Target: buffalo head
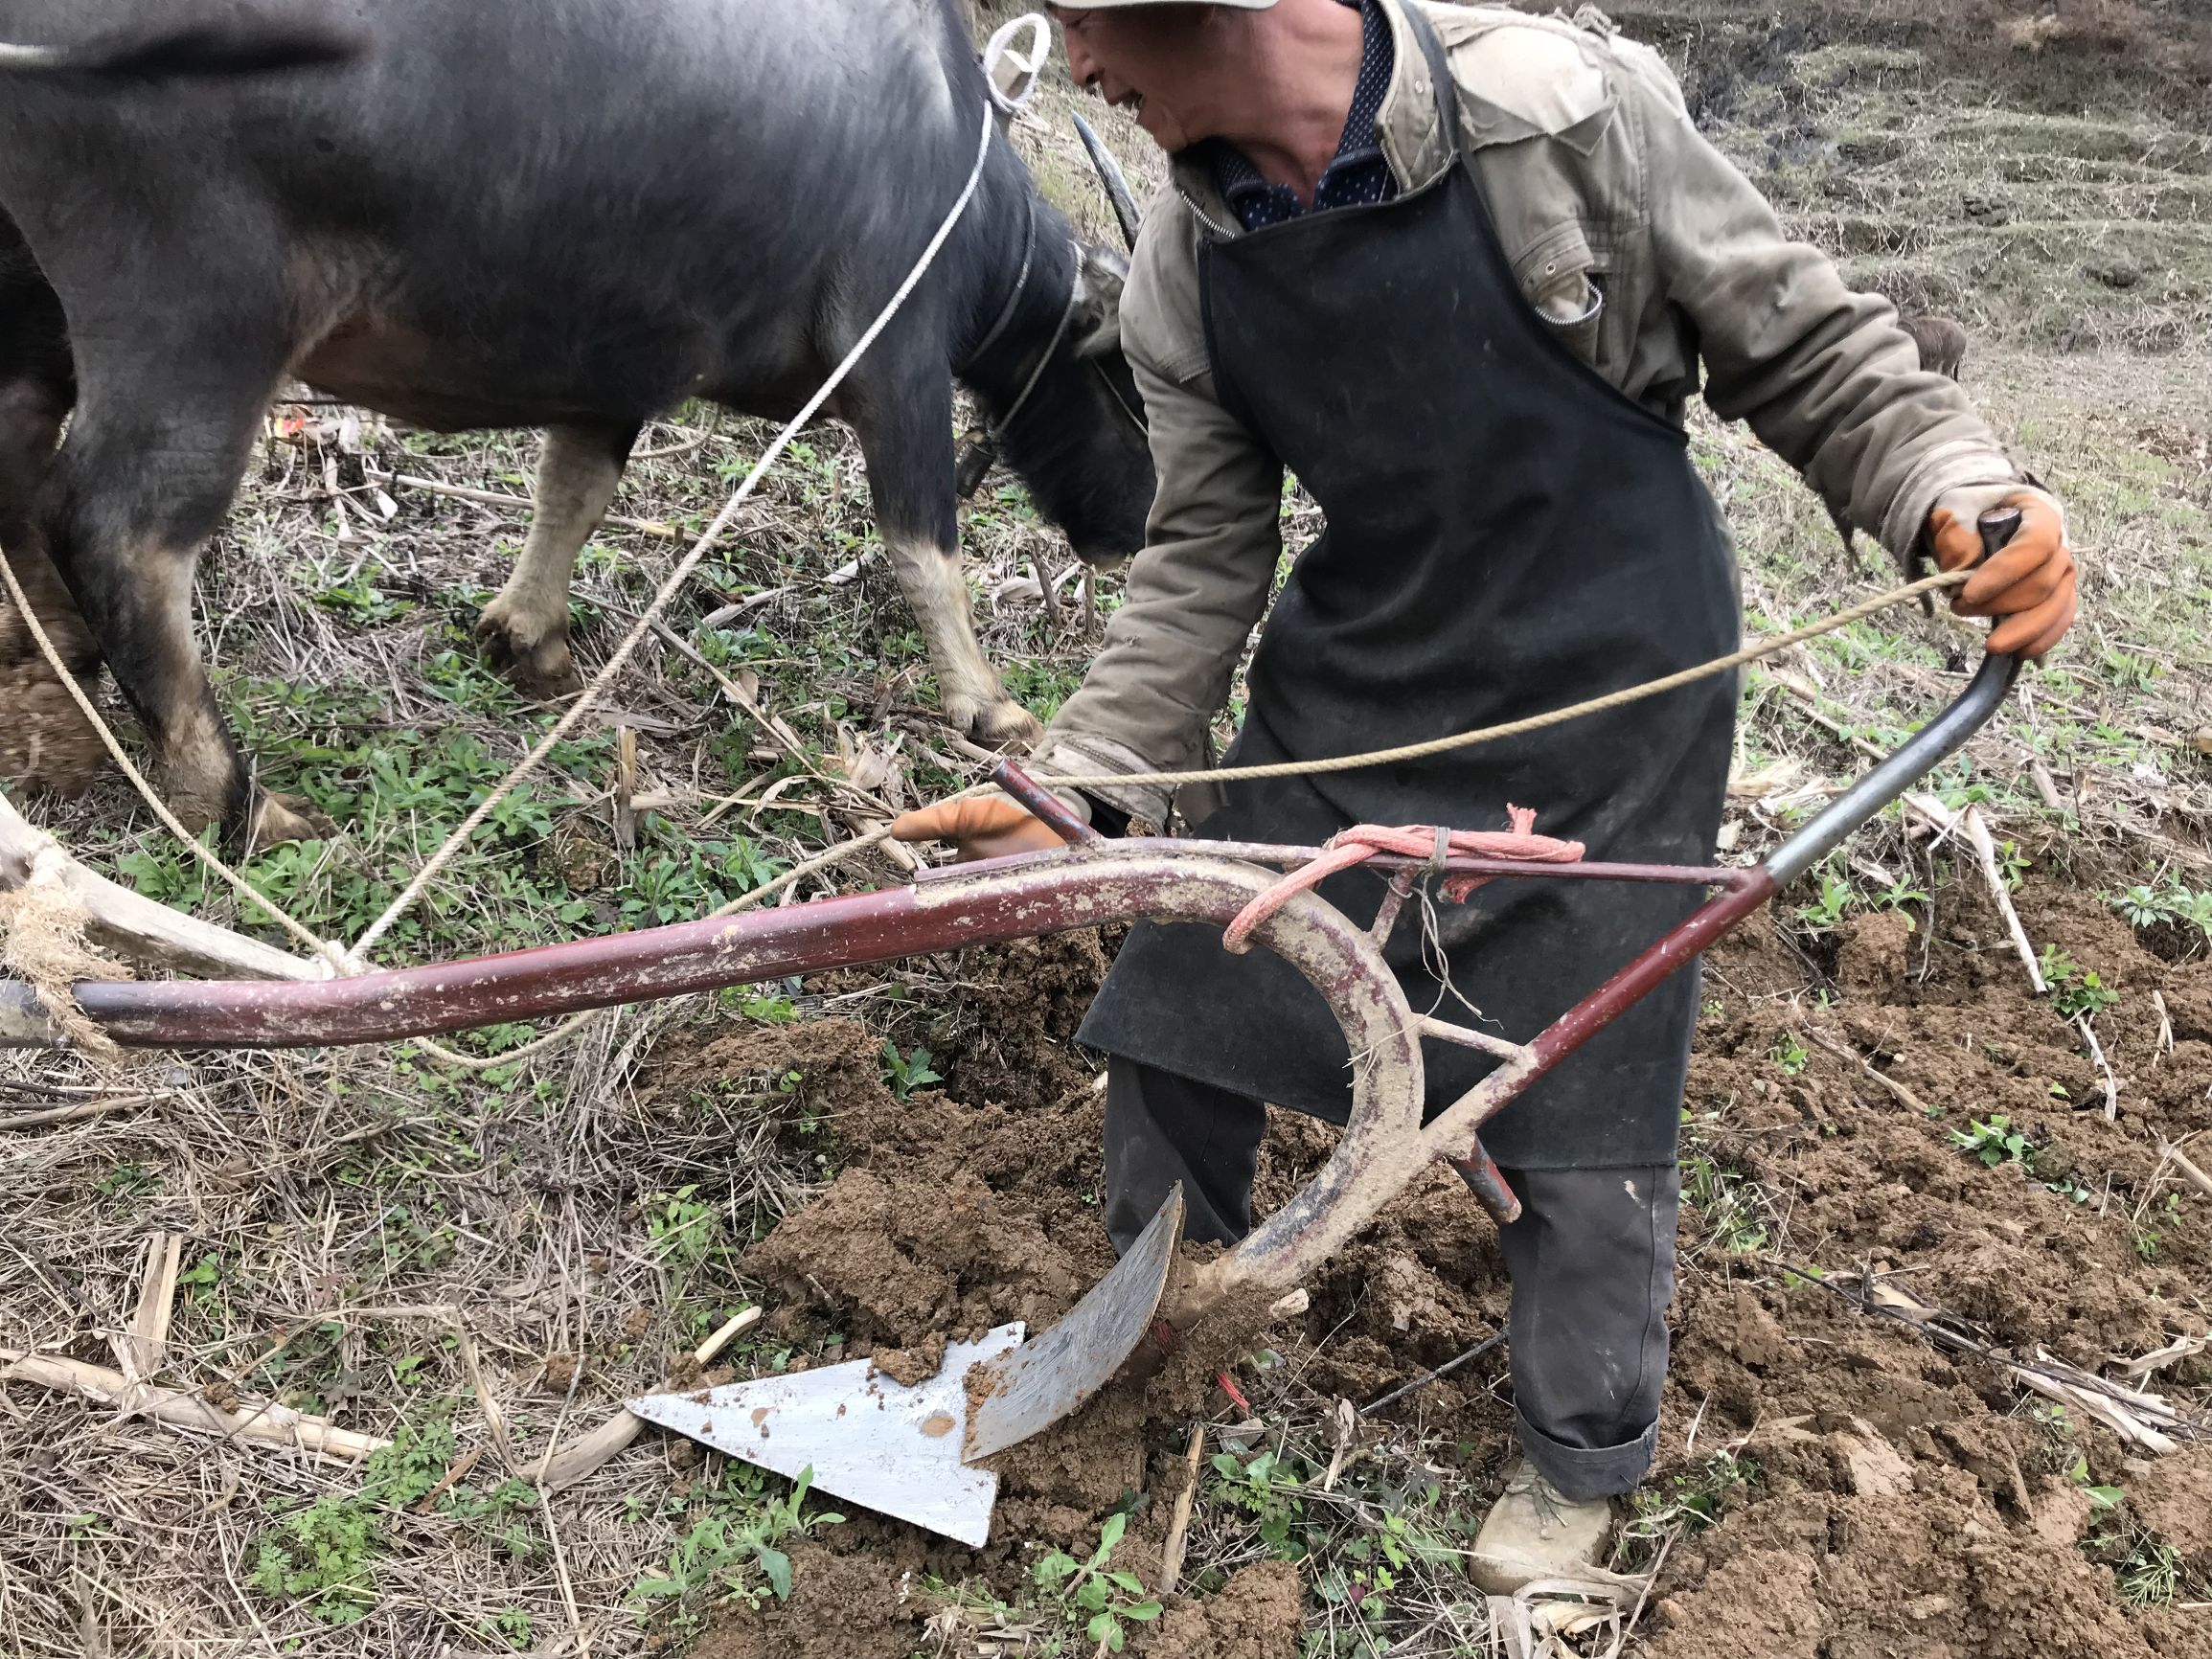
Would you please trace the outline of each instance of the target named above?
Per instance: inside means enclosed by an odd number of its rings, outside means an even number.
[[[1064,531],[1079,557],[1095,563],[1126,557],[1141,549],[1155,482],[1145,427],[1143,403],[1121,343],[1120,305],[1129,265],[1118,253],[1099,246],[1068,241],[1071,265],[1065,315],[1025,395],[1018,389],[992,411],[993,432],[1004,460],[1024,480],[1042,513]]]

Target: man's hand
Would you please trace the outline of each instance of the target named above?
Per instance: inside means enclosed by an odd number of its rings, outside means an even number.
[[[1928,518],[1928,537],[1940,568],[1949,573],[1980,564],[1970,580],[1953,594],[1952,608],[1958,616],[1999,618],[1986,644],[1991,652],[2041,659],[2071,626],[2077,613],[2076,566],[2068,542],[2064,512],[2058,502],[2042,491],[2018,484],[1961,488],[1944,493]],[[2023,515],[2013,540],[1984,562],[1977,520],[1983,511],[1995,507],[2018,507]]]
[[[955,845],[960,861],[973,861],[1058,848],[1063,844],[1057,833],[1010,798],[994,795],[936,804],[902,815],[892,824],[891,835],[903,842],[946,841]]]

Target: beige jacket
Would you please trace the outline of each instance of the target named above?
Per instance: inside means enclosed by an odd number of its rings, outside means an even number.
[[[1940,494],[1954,487],[2013,481],[2017,468],[1954,383],[1924,371],[1888,301],[1850,290],[1827,256],[1789,238],[1758,191],[1695,129],[1675,80],[1654,51],[1615,34],[1588,10],[1573,24],[1493,8],[1381,0],[1394,31],[1395,68],[1380,119],[1382,144],[1402,190],[1429,183],[1447,164],[1425,61],[1402,8],[1420,3],[1448,52],[1459,93],[1463,135],[1494,222],[1528,300],[1574,350],[1629,397],[1678,425],[1703,368],[1705,399],[1722,418],[1744,420],[1828,501],[1903,557]],[[1216,398],[1200,319],[1197,249],[1201,239],[1240,234],[1205,166],[1178,164],[1172,185],[1149,210],[1122,307],[1123,335],[1147,404],[1159,484],[1147,538],[1092,670],[1051,725],[1036,764],[1057,774],[1193,769],[1209,763],[1208,730],[1272,588],[1280,557],[1281,470]],[[1141,819],[1165,823],[1168,800],[1157,788],[1093,790]]]

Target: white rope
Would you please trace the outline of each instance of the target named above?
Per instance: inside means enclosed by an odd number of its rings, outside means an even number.
[[[844,380],[920,284],[968,207],[979,186],[996,122],[995,108],[986,104],[974,164],[961,193],[904,282],[818,391],[776,437],[733,495],[681,560],[604,666],[538,744],[475,808],[416,875],[399,897],[366,929],[353,946],[357,959],[376,943],[417,901],[504,798],[536,770],[556,746],[573,731],[659,621],[676,594],[715,546],[763,476]]]

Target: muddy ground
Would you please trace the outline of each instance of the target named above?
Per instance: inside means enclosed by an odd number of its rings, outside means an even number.
[[[2201,1199],[2170,1207],[2160,1143],[2212,1126],[2212,966],[2177,935],[2136,935],[2072,873],[2030,875],[2018,898],[2024,926],[2117,995],[2095,1026],[2122,1091],[2118,1121],[2106,1121],[2101,1077],[2073,1028],[2033,991],[1978,875],[1936,887],[1933,904],[1861,915],[1824,934],[1764,916],[1714,955],[1688,1097],[1682,1283],[1673,1314],[1676,1346],[1652,1492],[1695,1498],[1719,1520],[1689,1516],[1656,1583],[1642,1632],[1660,1655],[2212,1654],[2204,1612],[2130,1603],[2116,1559],[2150,1536],[2170,1551],[2185,1586],[2212,1567],[2212,1443],[2142,1459],[2096,1424],[2054,1417],[1989,1362],[1931,1343],[1784,1270],[1885,1274],[2022,1358],[2040,1350],[2094,1373],[2205,1329],[2212,1239]],[[894,1101],[880,1082],[874,1036],[839,1023],[741,1034],[662,1057],[672,1077],[799,1067],[834,1126],[844,1171],[749,1253],[782,1333],[829,1359],[889,1348],[898,1366],[998,1321],[1056,1318],[1111,1261],[1098,1216],[1101,1103],[1071,1034],[1104,955],[1091,938],[1021,944],[962,973],[992,1013],[948,1067],[968,1089]],[[830,1651],[904,1659],[937,1607],[922,1581],[980,1582],[1012,1599],[1041,1544],[1083,1550],[1111,1509],[1134,1508],[1121,1563],[1152,1582],[1192,1420],[1241,1417],[1200,1365],[1012,1455],[992,1546],[972,1553],[873,1518],[835,1530],[789,1605],[727,1619],[700,1650],[717,1658]],[[1229,1352],[1271,1342],[1309,1400],[1362,1402],[1494,1331],[1507,1292],[1490,1225],[1447,1172],[1413,1190],[1316,1284],[1303,1320]],[[1306,1618],[1287,1562],[1176,1603],[1132,1648],[1175,1656],[1292,1654]],[[1493,1488],[1513,1451],[1500,1354],[1427,1389],[1367,1431],[1440,1442]],[[1326,1155],[1334,1131],[1287,1115],[1270,1131],[1261,1195],[1277,1202]],[[2025,1134],[2024,1161],[1987,1167],[1953,1137],[1998,1112]],[[2153,1385],[2202,1398],[2212,1358],[2171,1367]],[[810,1647],[814,1597],[860,1613]],[[2124,1490],[2120,1508],[2103,1509],[2089,1486]]]

